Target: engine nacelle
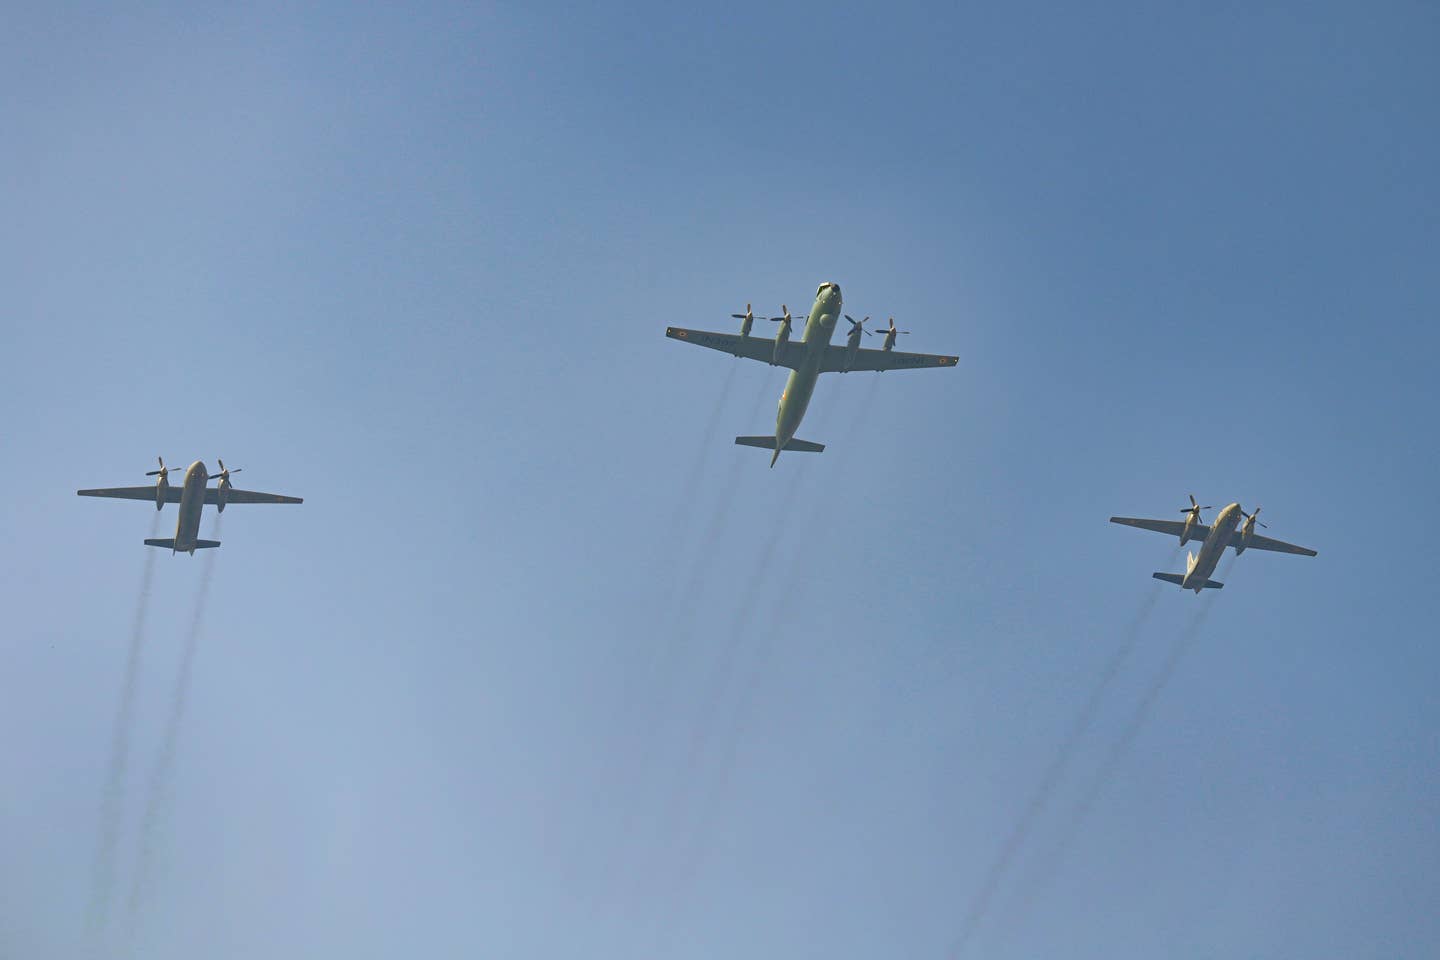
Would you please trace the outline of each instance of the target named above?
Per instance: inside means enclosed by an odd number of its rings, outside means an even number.
[[[218,512],[223,513],[231,486],[228,477],[222,476],[217,486],[216,508]]]
[[[782,324],[776,335],[772,355],[771,366],[778,365],[780,357],[781,349],[782,345],[789,341],[791,330],[791,325],[787,322]]]
[[[1255,524],[1253,516],[1245,521],[1240,530],[1238,539],[1235,544],[1236,555],[1238,556],[1244,552],[1254,532]]]
[[[166,476],[162,474],[159,478],[156,485],[156,508],[158,512],[161,509],[167,500],[169,484]]]

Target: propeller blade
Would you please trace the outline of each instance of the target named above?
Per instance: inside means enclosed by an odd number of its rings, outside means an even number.
[[[155,470],[157,471],[149,471],[145,473],[145,476],[157,476],[168,471]]]

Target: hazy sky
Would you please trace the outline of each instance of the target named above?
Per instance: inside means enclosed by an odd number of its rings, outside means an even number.
[[[1404,958],[1440,955],[1440,670],[1425,519],[1437,489],[1440,14],[1432,3],[1158,5],[1154,3],[966,5],[581,5],[32,5],[10,11],[0,35],[0,468],[3,472],[0,674],[0,955],[19,957],[571,957]],[[733,311],[805,311],[824,280],[840,282],[849,314],[897,317],[906,349],[959,354],[957,369],[825,377],[799,435],[829,445],[824,455],[770,458],[731,439],[771,431],[784,371],[667,341],[666,324],[730,330]],[[176,465],[225,457],[243,487],[304,496],[304,506],[227,509],[219,551],[175,558],[140,544],[173,531],[175,509],[75,498],[75,488],[143,483],[157,453]],[[1106,523],[1112,513],[1173,518],[1192,491],[1206,504],[1262,504],[1270,535],[1318,548],[1318,559],[1249,553],[1220,567],[1226,590],[1196,598],[1148,577],[1184,565],[1173,541]],[[128,722],[121,689],[138,635]]]

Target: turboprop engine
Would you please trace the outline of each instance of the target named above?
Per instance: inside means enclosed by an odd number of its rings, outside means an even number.
[[[1256,525],[1266,529],[1267,524],[1259,523],[1257,518],[1261,508],[1258,505],[1252,513],[1245,513],[1242,508],[1241,513],[1246,518],[1240,529],[1240,536],[1235,548],[1237,556],[1243,553],[1252,538]]]
[[[229,474],[242,472],[242,468],[237,468],[232,471],[225,467],[223,460],[216,458],[221,470],[210,478],[218,480],[216,502],[217,511],[223,513],[229,492],[232,488]]]
[[[872,335],[871,331],[864,328],[864,324],[870,319],[868,315],[860,321],[856,321],[850,315],[844,315],[846,320],[852,325],[847,336],[847,341],[842,368],[842,372],[849,372],[852,364],[859,351],[862,335]]]
[[[732,317],[742,321],[740,335],[742,339],[749,338],[754,319],[751,304],[747,303],[747,308],[745,313],[741,314],[731,314]]]
[[[781,345],[789,340],[792,329],[793,319],[786,305],[782,304],[782,316],[768,318],[772,322],[779,322],[781,325],[776,334],[774,352],[771,362],[771,366],[778,365]]]
[[[847,346],[853,349],[858,347],[861,341],[861,335],[872,335],[871,331],[865,329],[864,325],[870,318],[867,316],[858,322],[848,315],[845,315],[845,319],[851,324],[851,328],[847,336]]]
[[[1203,524],[1200,517],[1200,510],[1205,509],[1213,509],[1213,506],[1199,506],[1192,493],[1189,497],[1192,505],[1188,508],[1181,508],[1180,513],[1188,515],[1180,536],[1180,542],[1182,546],[1191,539],[1195,526]]]
[[[889,330],[883,331],[884,339],[882,350],[886,352],[892,351],[898,335],[905,335],[910,333],[910,331],[897,330],[893,316],[889,320]]]
[[[156,507],[157,511],[162,508],[167,499],[169,485],[168,480],[169,469],[163,464],[163,457],[156,457],[160,468],[155,471],[148,471],[145,476],[158,476],[156,487]]]

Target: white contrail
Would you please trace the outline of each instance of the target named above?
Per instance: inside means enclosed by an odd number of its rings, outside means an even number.
[[[145,629],[157,550],[147,546],[130,638],[119,703],[111,735],[111,750],[101,807],[98,845],[93,871],[91,898],[87,915],[87,930],[92,938],[101,936],[107,923],[110,901],[113,895],[115,855],[118,839],[130,748],[130,731],[133,724],[134,707],[145,638]],[[158,532],[161,516],[157,510],[153,515],[150,538],[154,538]]]

